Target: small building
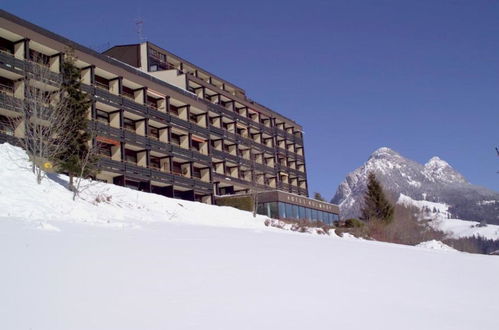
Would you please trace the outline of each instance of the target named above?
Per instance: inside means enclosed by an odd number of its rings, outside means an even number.
[[[339,207],[333,204],[312,199],[304,196],[277,190],[257,193],[257,214],[266,215],[272,218],[279,219],[319,221],[332,226],[334,221],[339,220]]]
[[[339,207],[336,205],[299,195],[278,190],[265,191],[258,192],[256,197],[257,209],[258,214],[267,216],[274,219],[287,220],[303,220],[313,222],[318,221],[331,226],[335,221],[339,221]],[[241,194],[237,195],[218,196],[216,199],[218,205],[231,206],[248,211],[252,210],[253,204],[252,200],[253,196],[249,194]]]

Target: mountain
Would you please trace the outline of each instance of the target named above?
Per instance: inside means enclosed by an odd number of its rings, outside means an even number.
[[[359,217],[363,194],[366,188],[368,172],[373,171],[387,193],[393,200],[398,200],[400,193],[416,201],[421,200],[440,203],[448,205],[449,217],[472,221],[485,221],[490,224],[499,224],[499,193],[480,186],[469,183],[463,175],[458,172],[448,163],[438,157],[433,157],[425,165],[406,158],[390,148],[383,147],[372,153],[367,162],[349,174],[339,186],[332,202],[340,206],[342,218]]]

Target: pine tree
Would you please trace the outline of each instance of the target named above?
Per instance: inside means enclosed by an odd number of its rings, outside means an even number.
[[[317,192],[315,192],[314,195],[314,199],[320,201],[325,201],[325,200],[321,194]]]
[[[65,147],[59,154],[57,158],[57,163],[61,171],[67,173],[69,177],[69,182],[68,189],[75,192],[74,178],[80,176],[86,177],[92,173],[95,165],[96,159],[88,160],[89,152],[89,142],[91,138],[89,131],[87,115],[91,102],[87,95],[80,90],[80,71],[75,65],[76,60],[71,49],[67,55],[62,65],[63,79],[62,87],[66,101],[66,106],[62,111],[68,112],[71,118],[66,125],[66,132],[70,132],[70,138],[65,142]]]
[[[368,221],[378,220],[386,223],[390,223],[393,219],[394,212],[394,208],[391,204],[387,199],[381,185],[376,178],[375,174],[371,171],[368,176],[367,190],[364,195],[364,201],[363,206],[361,210],[362,214],[362,219]]]

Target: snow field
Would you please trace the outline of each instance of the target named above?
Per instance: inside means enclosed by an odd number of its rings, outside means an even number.
[[[183,329],[385,329],[499,329],[499,308],[498,257],[444,251],[437,241],[414,247],[332,236],[303,234],[265,227],[265,217],[253,218],[249,212],[165,198],[112,185],[94,184],[84,191],[83,200],[72,201],[71,194],[63,187],[65,176],[56,176],[37,185],[21,150],[5,144],[0,146],[0,259],[0,329],[72,330]]]

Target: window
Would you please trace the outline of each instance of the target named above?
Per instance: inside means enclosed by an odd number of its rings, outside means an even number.
[[[189,113],[189,120],[192,122],[197,123],[198,121],[198,117],[197,115],[193,113]]]
[[[133,99],[135,98],[135,94],[133,90],[134,89],[128,88],[130,87],[123,86],[122,89],[122,95],[128,98]]]
[[[10,119],[4,116],[0,115],[0,132],[1,132],[8,135],[14,135],[14,131]]]
[[[305,218],[308,220],[312,220],[311,210],[310,208],[306,208],[305,212],[306,214],[305,213]]]
[[[106,79],[106,78],[96,75],[95,76],[95,85],[98,87],[108,90],[109,88],[109,80]]]
[[[312,209],[311,212],[311,219],[312,221],[317,220],[318,220],[318,211],[314,209]]]
[[[48,66],[50,61],[50,57],[49,56],[37,51],[30,49],[29,52],[29,59],[32,61],[42,65]]]
[[[158,107],[158,99],[155,98],[148,95],[147,96],[147,105],[153,108],[157,109]]]
[[[132,150],[126,149],[125,150],[125,160],[128,162],[136,164],[137,162],[137,152]]]
[[[169,110],[170,113],[176,116],[179,116],[179,107],[172,105],[170,105]]]
[[[110,120],[109,113],[106,112],[98,109],[96,109],[96,120],[100,122],[102,122],[106,124],[109,124]]]
[[[124,128],[131,131],[135,132],[136,128],[135,126],[135,122],[132,119],[124,117]]]
[[[192,143],[192,148],[197,151],[200,151],[201,149],[201,143],[197,141],[192,140],[191,145]]]
[[[152,48],[149,48],[149,52],[150,56],[157,58],[159,57],[159,52],[156,50]]]
[[[286,218],[290,219],[293,218],[293,206],[291,204],[287,204],[286,202],[285,206],[286,204]]]
[[[278,203],[279,213],[279,218],[286,218],[286,204],[281,202]]]
[[[98,153],[101,155],[111,158],[112,156],[112,145],[107,143],[99,142],[98,143]]]
[[[10,53],[14,53],[14,43],[9,40],[5,39],[0,37],[0,51],[2,51]]]
[[[161,167],[161,165],[160,158],[156,157],[151,157],[150,160],[150,167],[156,169],[160,169]]]
[[[157,140],[159,140],[159,129],[155,127],[151,126],[149,126],[149,136]]]
[[[172,173],[180,175],[182,174],[182,168],[181,163],[173,161],[172,164]]]
[[[234,145],[225,144],[224,142],[223,147],[224,152],[230,153],[230,152],[232,148],[230,148]]]
[[[0,77],[0,93],[13,94],[14,90],[14,81],[11,80],[3,77]]]
[[[192,177],[196,178],[201,179],[201,169],[199,168],[193,167]]]
[[[302,219],[306,219],[305,208],[306,207],[299,206],[299,218]]]
[[[171,133],[171,143],[176,145],[180,146],[181,141],[180,138],[181,140],[181,135],[175,133]]]

